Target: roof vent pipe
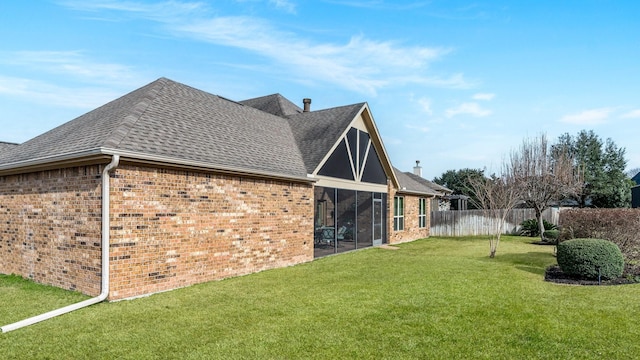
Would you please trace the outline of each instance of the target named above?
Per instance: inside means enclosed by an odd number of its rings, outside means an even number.
[[[311,100],[310,98],[304,98],[303,101],[304,106],[303,108],[303,112],[310,112],[310,108]]]
[[[413,173],[418,176],[422,177],[422,167],[420,165],[420,161],[418,160],[416,160],[416,165],[413,169]]]

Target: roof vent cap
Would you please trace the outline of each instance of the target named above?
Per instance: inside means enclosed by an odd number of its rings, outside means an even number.
[[[303,112],[310,112],[310,108],[311,100],[310,98],[304,98],[303,101],[304,106],[303,108]]]

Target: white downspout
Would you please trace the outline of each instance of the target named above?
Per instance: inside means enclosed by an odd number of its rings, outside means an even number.
[[[42,314],[0,327],[0,332],[4,333],[24,327],[88,306],[104,301],[108,297],[109,291],[109,250],[110,208],[110,202],[109,198],[110,188],[110,181],[109,172],[118,166],[119,162],[119,155],[113,155],[112,160],[103,170],[102,175],[102,225],[101,244],[102,252],[101,256],[102,270],[101,293],[96,297]]]

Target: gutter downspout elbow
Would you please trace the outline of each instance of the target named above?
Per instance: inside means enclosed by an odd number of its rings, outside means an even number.
[[[101,250],[102,275],[101,286],[101,293],[96,297],[42,314],[0,327],[0,332],[4,333],[24,327],[89,306],[106,300],[109,294],[109,250],[110,238],[109,234],[110,224],[110,196],[110,181],[109,172],[117,167],[120,159],[119,155],[113,155],[112,160],[103,170],[101,187],[102,195],[102,199],[101,203],[102,207]]]

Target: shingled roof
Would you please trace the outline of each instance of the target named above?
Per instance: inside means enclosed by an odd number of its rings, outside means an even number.
[[[20,144],[5,142],[0,141],[0,155],[3,153],[8,151],[19,145]]]
[[[430,187],[423,183],[415,179],[408,173],[402,171],[394,167],[393,169],[398,180],[400,187],[397,192],[431,196],[435,196],[440,195],[439,193]]]
[[[246,100],[240,101],[241,104],[249,106],[280,117],[285,117],[303,112],[303,110],[280,94],[274,94],[265,96]]]
[[[305,150],[302,154],[304,162],[309,173],[313,172],[335,143],[340,135],[344,133],[350,124],[362,109],[365,103],[344,106],[310,112],[305,112],[288,117],[289,123],[299,148]]]
[[[308,173],[312,173],[317,167],[335,143],[338,138],[346,129],[366,103],[361,103],[310,112],[306,112],[279,94],[274,94],[262,97],[240,101],[244,105],[251,106],[268,113],[287,118],[293,133],[299,149],[304,149],[302,155]]]
[[[403,173],[414,181],[419,183],[433,190],[436,194],[441,196],[446,195],[453,193],[454,191],[441,185],[437,184],[422,177],[417,175],[410,172],[405,172]]]
[[[361,103],[322,110],[306,112],[279,94],[272,95],[236,102],[163,78],[153,82],[30,140],[22,144],[0,148],[0,171],[53,163],[64,160],[93,156],[118,154],[127,158],[240,172],[308,179],[307,175],[313,172],[367,103]]]
[[[165,162],[177,164],[198,164],[217,169],[237,170],[263,174],[274,174],[305,179],[308,172],[287,119],[163,78],[161,78],[145,86],[7,151],[0,153],[0,170],[17,167],[24,163],[54,161],[58,158],[98,154],[123,153],[132,158],[159,159]]]

